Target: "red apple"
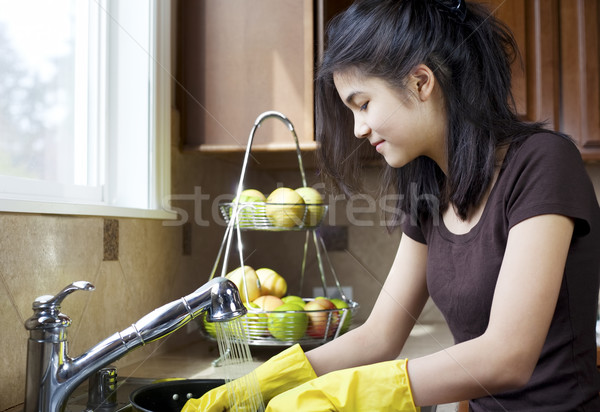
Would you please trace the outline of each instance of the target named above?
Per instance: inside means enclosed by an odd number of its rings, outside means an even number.
[[[304,308],[309,318],[309,325],[306,333],[310,336],[317,338],[323,338],[327,332],[327,337],[330,337],[334,335],[339,323],[339,315],[335,304],[328,299],[324,298],[317,298],[308,302],[307,302]],[[329,329],[328,326],[328,319],[332,319],[329,322]]]
[[[278,297],[273,295],[262,295],[254,300],[253,303],[257,305],[264,311],[272,311],[285,303]]]

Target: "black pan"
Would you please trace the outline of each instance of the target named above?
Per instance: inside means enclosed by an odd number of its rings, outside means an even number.
[[[133,411],[140,412],[180,412],[183,407],[189,398],[198,398],[208,391],[224,384],[225,380],[213,379],[188,379],[180,380],[168,381],[146,385],[137,389],[130,394],[130,400]]]

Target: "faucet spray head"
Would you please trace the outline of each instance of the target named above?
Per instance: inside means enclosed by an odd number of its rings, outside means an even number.
[[[225,278],[214,278],[218,279],[211,289],[211,303],[207,312],[207,320],[210,322],[219,322],[228,321],[243,315],[247,313],[247,310],[243,304],[241,298],[238,288],[233,282]]]

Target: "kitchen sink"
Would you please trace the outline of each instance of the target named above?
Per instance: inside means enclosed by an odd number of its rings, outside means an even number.
[[[139,388],[157,382],[155,379],[145,378],[127,378],[117,384],[117,404],[116,409],[110,409],[110,412],[123,412],[134,411],[130,403],[130,394]],[[87,384],[85,384],[76,389],[70,397],[66,407],[65,412],[85,412],[90,411],[87,409],[88,391]],[[426,407],[422,407],[420,412],[434,412],[437,410],[436,406],[430,406]],[[95,412],[104,412],[104,409],[96,409]]]
[[[94,412],[120,412],[136,410],[149,410],[159,412],[168,412],[175,411],[179,412],[187,400],[192,397],[196,398],[201,396],[209,390],[225,383],[224,379],[191,379],[157,380],[145,378],[129,378],[117,383],[116,406],[92,408]],[[64,412],[73,412],[92,411],[87,407],[88,397],[87,385],[82,385],[70,397]],[[132,407],[130,403],[130,394],[131,398]]]
[[[128,378],[117,382],[117,407],[114,411],[123,412],[132,410],[129,399],[129,395],[135,390],[141,387],[155,382],[155,379],[145,378]],[[65,412],[79,412],[86,411],[88,398],[88,388],[87,384],[83,384],[73,392],[68,401]],[[102,410],[96,410],[99,412]]]

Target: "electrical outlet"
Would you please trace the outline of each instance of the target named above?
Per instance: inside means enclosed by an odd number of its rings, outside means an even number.
[[[319,230],[327,251],[344,251],[348,249],[348,226],[321,226]]]
[[[326,291],[329,298],[341,298],[340,292],[337,287],[333,286],[334,287],[327,287]],[[353,299],[353,286],[341,286],[341,288],[346,297],[351,300]],[[323,296],[323,287],[313,287],[313,296]]]

